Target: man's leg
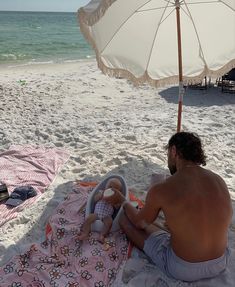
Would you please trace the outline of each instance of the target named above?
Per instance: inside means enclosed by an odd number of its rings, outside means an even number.
[[[127,236],[128,239],[137,247],[142,250],[143,250],[145,240],[154,232],[161,230],[161,229],[156,226],[152,224],[148,226],[145,230],[141,229],[139,229],[132,224],[124,213],[122,213],[120,217],[119,222],[121,228]]]

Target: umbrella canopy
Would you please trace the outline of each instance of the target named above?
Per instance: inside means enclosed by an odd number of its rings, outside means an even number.
[[[127,0],[92,0],[89,4],[78,10],[78,17],[81,31],[94,48],[99,68],[107,75],[127,78],[138,85],[147,82],[153,86],[161,86],[167,84],[179,83],[179,105],[177,130],[180,130],[183,93],[183,84],[191,84],[200,82],[206,76],[217,78],[235,67],[235,0]]]

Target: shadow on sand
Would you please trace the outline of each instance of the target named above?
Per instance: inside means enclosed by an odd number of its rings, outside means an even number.
[[[207,107],[215,105],[218,106],[229,105],[235,105],[235,95],[233,94],[226,93],[222,93],[220,87],[210,87],[205,90],[198,90],[187,87],[186,90],[183,102],[183,105],[188,106],[203,107]],[[169,103],[173,103],[177,104],[178,102],[178,86],[174,86],[166,89],[159,92],[159,95],[163,98]]]

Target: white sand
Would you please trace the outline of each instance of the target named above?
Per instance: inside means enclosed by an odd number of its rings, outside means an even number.
[[[0,68],[0,151],[6,150],[11,144],[30,144],[53,145],[70,150],[71,158],[51,186],[36,204],[21,213],[19,217],[0,228],[0,265],[8,261],[11,256],[24,249],[33,242],[42,240],[44,232],[45,223],[56,205],[62,200],[64,195],[71,188],[71,181],[78,179],[91,179],[99,180],[108,173],[117,173],[124,176],[128,184],[137,193],[140,198],[144,199],[152,172],[167,173],[166,153],[163,147],[176,129],[178,87],[170,87],[162,89],[155,89],[147,87],[135,88],[122,79],[113,79],[103,75],[96,66],[95,61],[86,62],[50,65],[37,65],[8,68],[4,67]],[[183,117],[183,130],[196,132],[201,136],[208,158],[207,167],[221,175],[227,183],[232,199],[235,200],[235,94],[222,94],[219,88],[211,88],[206,91],[188,90],[184,100]],[[230,246],[235,250],[235,217],[234,215],[229,235]]]

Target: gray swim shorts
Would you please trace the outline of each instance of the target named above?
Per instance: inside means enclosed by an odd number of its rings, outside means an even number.
[[[170,245],[170,236],[168,232],[162,231],[157,231],[149,236],[145,241],[144,246],[144,251],[147,256],[151,259],[153,263],[157,266],[169,277],[177,279],[183,281],[194,281],[207,278],[211,278],[216,276],[220,274],[227,266],[229,259],[230,252],[228,248],[223,256],[212,260],[202,262],[194,263],[188,262],[180,258],[175,254]]]

